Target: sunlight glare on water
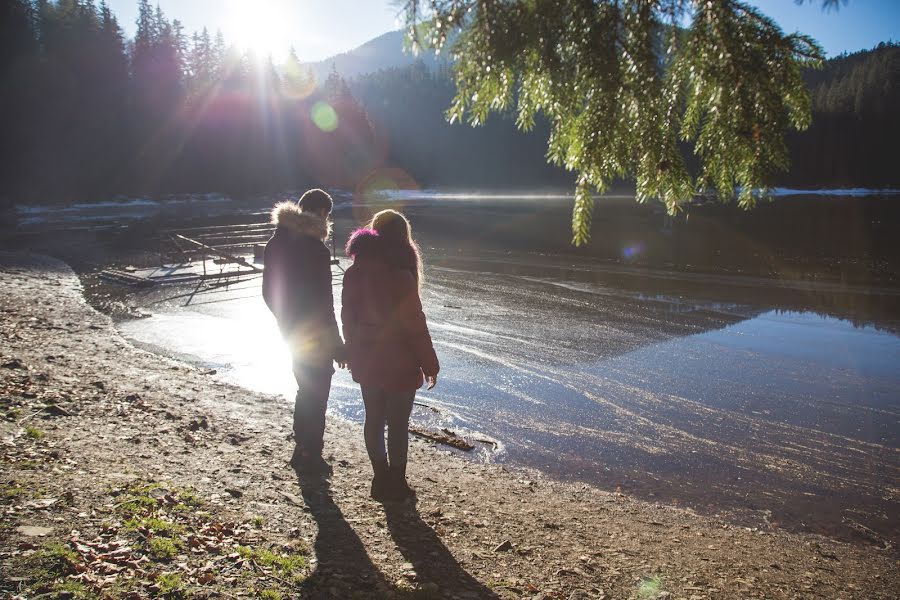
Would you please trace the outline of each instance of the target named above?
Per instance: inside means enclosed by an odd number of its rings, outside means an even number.
[[[141,343],[161,348],[217,370],[217,375],[228,382],[265,393],[294,397],[295,386],[288,349],[280,335],[274,320],[259,296],[237,300],[214,303],[205,298],[203,302],[193,305],[155,313],[150,318],[122,323],[121,328],[127,336]]]
[[[150,318],[122,322],[120,328],[124,335],[139,343],[216,371],[216,378],[250,390],[280,396],[288,402],[293,402],[297,387],[292,372],[290,354],[273,317],[263,301],[258,282],[249,281],[222,291],[206,292],[196,297],[188,306],[167,304],[153,311]],[[346,371],[338,371],[333,379],[329,405],[330,413],[357,420],[361,418],[361,403],[359,389]]]

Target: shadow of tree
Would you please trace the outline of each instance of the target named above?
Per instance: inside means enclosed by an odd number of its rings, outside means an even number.
[[[391,589],[378,569],[370,559],[361,540],[345,519],[342,512],[333,500],[330,483],[326,477],[297,474],[302,496],[317,524],[318,530],[314,545],[315,555],[318,561],[313,573],[302,582],[297,590],[299,598],[361,598],[383,597]]]
[[[434,530],[422,520],[415,503],[392,504],[388,503],[384,505],[389,532],[401,553],[413,566],[420,584],[424,585],[433,584],[447,597],[460,598],[483,598],[496,599],[500,597],[482,584],[466,571],[442,542]]]

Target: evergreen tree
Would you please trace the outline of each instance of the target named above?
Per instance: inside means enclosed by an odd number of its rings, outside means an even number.
[[[131,177],[141,191],[155,191],[173,183],[171,167],[177,163],[183,140],[184,131],[174,119],[184,105],[186,88],[184,78],[184,45],[183,33],[178,22],[170,23],[159,6],[152,10],[147,0],[140,0],[132,64],[133,78],[133,129],[138,152],[133,161]]]
[[[225,78],[225,66],[227,47],[224,36],[221,30],[217,30],[212,50],[211,62],[213,66],[213,71],[216,79],[220,81]]]
[[[22,179],[22,175],[29,170],[29,159],[33,130],[31,126],[33,115],[30,91],[26,86],[31,85],[38,49],[38,33],[36,29],[36,11],[28,0],[0,0],[0,129],[3,133],[0,137],[0,208],[12,203],[14,196],[19,195],[24,191],[18,184]]]
[[[534,114],[534,130],[520,134],[513,114],[491,119],[477,129],[449,125],[442,112],[459,93],[459,73],[443,62],[432,68],[422,61],[345,81],[334,69],[320,86],[294,50],[288,54],[281,78],[269,57],[261,58],[229,48],[221,32],[202,31],[187,38],[181,26],[145,0],[139,0],[135,41],[128,42],[105,0],[0,0],[0,199],[95,197],[99,194],[222,190],[241,194],[314,184],[355,188],[380,166],[400,167],[422,185],[488,187],[572,185],[572,175],[544,160],[548,137],[583,171],[606,152],[620,153],[616,177],[638,174],[638,186],[647,157],[633,152],[647,142],[625,139],[590,149],[565,144],[593,139],[579,135],[596,120],[598,137],[604,139],[605,108],[643,132],[655,113],[639,113],[665,104],[642,107],[635,76],[622,66],[645,64],[613,53],[615,69],[601,70],[602,61],[562,62],[555,76],[540,70],[544,62],[563,57],[558,49],[531,55],[543,80],[523,78],[514,88],[513,104],[527,106],[542,85],[562,102],[557,113],[575,115],[571,124]],[[824,69],[799,71],[812,99],[813,125],[807,131],[787,136],[793,168],[772,183],[797,185],[898,186],[895,146],[900,130],[896,107],[900,101],[900,47],[890,42],[869,51],[844,55],[826,62]],[[776,135],[791,110],[803,112],[802,96],[790,96],[798,105],[773,114],[760,131],[735,129],[754,115],[739,113],[745,96],[756,89],[760,106],[776,106],[793,73],[774,91],[766,89],[765,76],[777,74],[778,64],[801,64],[787,55],[762,72],[747,61],[765,56],[756,38],[745,40],[746,24],[734,24],[717,48],[733,37],[750,52],[733,64],[745,70],[745,87],[732,89],[730,122],[716,123],[711,115],[702,112],[696,143],[707,147],[704,161],[729,160],[731,169],[753,170],[780,156]],[[678,44],[674,56],[660,62],[661,85],[670,85],[680,52],[693,56],[716,32],[695,24],[692,31],[660,26],[654,38],[661,48],[670,35]],[[578,110],[563,101],[580,97],[575,89],[553,87],[571,79],[590,88],[591,77],[605,77],[614,98],[597,97]],[[631,28],[640,29],[640,16],[628,12],[637,4],[619,1],[620,15],[635,17],[616,34],[617,43],[628,42],[629,54],[642,47]],[[740,162],[747,148],[718,150],[731,138],[711,135],[710,130],[738,135],[738,146],[762,144],[769,156]],[[500,53],[484,63],[484,74],[469,81],[489,83],[497,65],[532,65]],[[699,65],[705,89],[723,89],[729,76],[706,72],[720,60],[714,57]],[[498,24],[513,23],[503,11],[518,11],[514,2],[502,4]],[[475,116],[483,95],[480,87],[478,99],[468,101],[465,117]],[[683,167],[650,160],[650,173]],[[646,155],[654,160],[668,151],[663,146]],[[788,52],[776,36],[768,45]],[[571,56],[576,56],[580,38],[572,41]],[[769,31],[754,20],[756,35]],[[555,4],[559,10],[575,10],[565,2]],[[678,87],[687,108],[691,96]],[[685,125],[690,111],[674,118]],[[721,0],[713,8],[740,4]],[[553,19],[540,26],[555,31]],[[644,73],[652,91],[655,79]],[[650,128],[647,140],[661,133]],[[533,9],[550,10],[539,1]]]
[[[285,93],[289,98],[300,99],[308,97],[313,91],[315,87],[315,79],[310,70],[304,67],[297,56],[295,48],[291,46],[284,64],[282,68],[283,74],[283,88]]]
[[[136,63],[140,62],[144,57],[149,55],[158,36],[153,11],[148,0],[139,0],[138,8],[139,12],[138,18],[136,22],[137,26],[137,30],[134,42],[134,59]]]
[[[750,207],[755,201],[754,190],[769,186],[772,172],[788,167],[788,150],[783,138],[788,128],[805,129],[810,121],[810,99],[801,75],[803,66],[819,64],[823,53],[811,38],[799,34],[785,35],[773,21],[748,4],[734,0],[647,0],[551,1],[435,0],[430,3],[429,21],[420,28],[420,0],[408,0],[406,10],[411,40],[418,44],[423,37],[439,49],[455,34],[452,46],[457,93],[448,115],[453,120],[466,120],[475,125],[483,123],[491,112],[516,110],[519,127],[530,130],[538,113],[546,114],[551,124],[548,159],[578,174],[573,218],[573,242],[580,245],[588,241],[593,207],[592,191],[603,191],[615,178],[635,178],[639,201],[657,197],[673,212],[699,192],[710,188],[726,201],[737,194],[741,206]],[[693,178],[682,155],[682,142],[691,143],[699,165],[699,175]]]
[[[23,57],[33,54],[37,49],[37,37],[35,29],[35,21],[36,17],[34,8],[28,0],[1,0],[0,5],[0,74],[6,75],[15,62]]]

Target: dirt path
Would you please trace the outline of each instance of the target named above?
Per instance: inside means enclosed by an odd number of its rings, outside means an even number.
[[[385,507],[368,499],[369,470],[359,425],[330,421],[326,437],[326,454],[335,471],[329,479],[299,481],[288,467],[290,410],[283,401],[219,383],[196,368],[136,349],[118,335],[108,318],[86,306],[77,277],[62,262],[36,256],[0,253],[0,462],[0,593],[5,597],[66,597],[461,598],[895,598],[900,582],[895,550],[845,545],[819,537],[740,528],[678,508],[658,506],[584,486],[556,483],[532,473],[470,463],[417,439],[411,442],[410,480],[420,496],[417,504]]]

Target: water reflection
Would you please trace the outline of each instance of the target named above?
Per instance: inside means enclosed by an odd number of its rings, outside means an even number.
[[[585,480],[657,499],[728,511],[750,522],[766,519],[848,537],[851,530],[840,525],[846,514],[889,537],[898,534],[896,485],[900,471],[900,438],[900,342],[892,323],[865,327],[809,310],[797,311],[757,304],[756,288],[731,289],[719,282],[702,285],[678,279],[567,269],[491,259],[476,264],[444,258],[428,271],[425,301],[445,377],[433,392],[422,392],[413,419],[426,426],[450,428],[472,438],[498,441],[477,450],[481,460],[508,460],[538,467],[557,477]],[[219,371],[220,378],[263,392],[293,397],[289,355],[253,281],[206,294],[186,307],[162,302],[153,318],[122,323],[123,332],[134,340],[189,357]],[[363,419],[358,389],[345,371],[336,374],[329,411],[354,421]],[[785,289],[783,306],[800,305],[807,292]]]
[[[566,199],[437,203],[412,198],[405,203],[428,261],[424,300],[442,365],[442,382],[433,392],[420,392],[413,419],[426,426],[450,428],[472,439],[495,441],[478,446],[476,460],[505,460],[537,467],[556,477],[582,480],[663,501],[728,513],[740,520],[817,531],[853,540],[856,522],[898,542],[900,533],[900,290],[889,286],[895,250],[880,251],[890,235],[861,216],[877,208],[880,223],[898,222],[898,207],[864,201],[825,203],[822,214],[855,224],[845,237],[832,235],[842,222],[810,219],[809,206],[788,203],[745,216],[715,211],[668,224],[650,207],[602,205],[590,250],[575,252],[568,245],[569,205]],[[289,357],[254,281],[203,294],[186,307],[180,302],[161,302],[159,290],[135,301],[155,312],[153,318],[121,324],[128,337],[216,368],[221,378],[262,392],[294,396]],[[360,392],[345,371],[335,376],[329,411],[337,416],[362,421]],[[337,232],[347,233],[369,206],[338,211]],[[784,233],[802,221],[808,226],[793,237]],[[875,254],[885,261],[873,269]]]

